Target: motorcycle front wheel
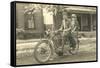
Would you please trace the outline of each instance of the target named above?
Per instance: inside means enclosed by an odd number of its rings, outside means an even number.
[[[53,49],[50,42],[47,40],[43,40],[39,42],[36,46],[34,50],[34,57],[36,60],[37,61],[40,63],[44,63],[48,62],[51,57],[53,53]]]

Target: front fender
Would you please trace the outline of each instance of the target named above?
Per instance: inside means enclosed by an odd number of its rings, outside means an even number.
[[[52,40],[44,39],[42,39],[41,42],[44,41],[48,41],[53,51],[54,54],[55,51],[54,44]]]

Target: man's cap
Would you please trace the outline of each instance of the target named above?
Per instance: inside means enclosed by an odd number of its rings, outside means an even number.
[[[68,15],[68,14],[67,10],[63,10],[62,15]]]

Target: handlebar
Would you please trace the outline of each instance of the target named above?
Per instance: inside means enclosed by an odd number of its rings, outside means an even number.
[[[56,34],[60,32],[63,32],[63,30],[55,30],[53,31],[46,31],[47,34],[51,34],[52,33]]]

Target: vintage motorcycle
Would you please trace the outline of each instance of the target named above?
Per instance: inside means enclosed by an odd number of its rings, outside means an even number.
[[[69,53],[73,55],[77,54],[79,49],[78,33],[78,32],[77,30],[74,34],[74,36],[76,44],[76,46],[73,50],[72,46],[71,48],[68,41],[64,41],[64,39],[63,34],[62,36],[63,31],[55,30],[57,31],[47,31],[47,34],[45,34],[45,39],[41,39],[41,40],[36,46],[34,49],[34,57],[36,60],[37,61],[40,63],[45,63],[49,61],[49,60],[54,54],[55,53],[60,56],[63,56],[63,54],[65,46],[69,47],[67,48],[69,49],[65,49],[68,50]]]

